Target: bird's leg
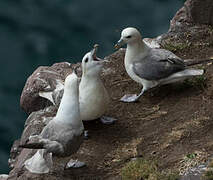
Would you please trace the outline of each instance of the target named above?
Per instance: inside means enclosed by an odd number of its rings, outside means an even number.
[[[84,139],[87,140],[89,139],[89,135],[88,130],[84,130]]]
[[[102,116],[100,119],[100,122],[107,125],[113,124],[116,120],[117,122],[117,119],[110,117],[106,116]]]
[[[70,159],[70,161],[66,164],[65,169],[74,168],[80,168],[85,166],[87,165],[83,162],[76,160]]]
[[[145,91],[145,89],[143,88],[140,93],[139,95],[135,94],[127,94],[123,96],[120,100],[120,101],[125,102],[134,102],[138,101],[141,96],[142,96]]]
[[[97,120],[101,122],[102,124],[109,125],[113,124],[116,120],[117,121],[118,120],[112,117],[104,116],[101,117],[97,119]],[[89,131],[88,130],[84,130],[84,139],[87,140],[89,139],[90,135],[89,136]]]

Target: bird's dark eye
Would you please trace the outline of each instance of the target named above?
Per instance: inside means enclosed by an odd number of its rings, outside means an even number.
[[[128,35],[130,36],[125,37],[127,38],[128,38],[128,39],[132,37],[133,36]]]
[[[88,62],[88,58],[86,58],[85,61],[86,64]]]

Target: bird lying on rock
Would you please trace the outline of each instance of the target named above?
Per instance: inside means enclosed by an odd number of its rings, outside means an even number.
[[[55,117],[47,124],[39,135],[31,136],[26,144],[19,145],[23,148],[39,149],[35,155],[31,158],[25,161],[25,166],[30,172],[35,173],[43,174],[44,173],[48,173],[52,165],[51,160],[51,154],[53,157],[66,157],[71,155],[77,151],[82,143],[84,138],[84,127],[80,116],[79,99],[79,93],[78,78],[75,72],[67,76],[65,80],[64,92],[59,108]],[[76,162],[68,166],[79,167],[86,165],[82,162],[74,161]],[[48,166],[48,162],[46,162],[47,156],[49,157],[49,161],[51,165]]]
[[[128,27],[122,31],[120,40],[118,42],[115,46],[116,49],[120,47],[125,44],[127,44],[127,47],[124,62],[126,71],[131,78],[135,81],[143,85],[143,87],[139,95],[133,94],[134,95],[129,94],[122,97],[120,101],[127,102],[134,102],[138,100],[143,94],[143,93],[151,88],[162,85],[172,83],[183,80],[190,77],[202,75],[205,71],[200,69],[195,69],[189,68],[189,66],[208,62],[213,60],[209,59],[202,61],[188,62],[183,60],[171,52],[167,50],[163,49],[157,49],[148,47],[143,41],[140,33],[137,29],[132,27]]]

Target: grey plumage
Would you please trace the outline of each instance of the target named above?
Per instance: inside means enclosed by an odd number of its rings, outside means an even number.
[[[184,61],[183,61],[177,57],[172,53],[166,50],[162,49],[149,49],[149,51],[147,55],[141,59],[135,60],[133,63],[133,69],[135,73],[136,74],[140,77],[147,80],[157,80],[168,77],[169,76],[172,74],[185,69],[186,65],[185,65]]]
[[[23,148],[38,149],[46,149],[46,150],[49,154],[50,152],[57,156],[64,157],[69,156],[77,151],[82,143],[84,138],[83,133],[83,129],[80,135],[76,135],[75,133],[75,129],[72,129],[74,128],[66,125],[67,124],[63,124],[53,121],[55,120],[52,120],[45,126],[40,135],[31,137],[27,143],[19,146]]]
[[[39,149],[36,154],[29,159],[25,161],[25,167],[31,172],[40,174],[49,172],[50,167],[48,167],[46,157],[54,156],[65,157],[69,156],[76,152],[79,148],[83,141],[84,135],[84,129],[82,121],[80,117],[79,102],[79,94],[78,79],[77,74],[73,73],[70,75],[68,75],[65,81],[64,93],[59,107],[56,115],[43,129],[40,135],[31,136],[28,141],[24,144],[19,147],[34,149]],[[84,163],[80,163],[80,167],[84,165]],[[46,155],[49,154],[49,156]]]
[[[212,59],[201,61],[201,60],[193,62],[191,60],[185,61],[180,58],[171,52],[167,50],[163,49],[157,49],[148,47],[143,41],[140,32],[135,28],[130,27],[123,30],[121,34],[121,38],[115,46],[116,48],[120,47],[125,44],[127,44],[127,47],[124,62],[126,71],[131,78],[135,81],[143,85],[143,87],[139,95],[133,94],[135,95],[126,95],[120,99],[124,102],[134,102],[138,100],[144,92],[151,88],[165,84],[173,83],[179,81],[183,80],[187,78],[195,76],[202,75],[205,71],[198,69],[189,68],[189,66],[202,63],[212,62]]]

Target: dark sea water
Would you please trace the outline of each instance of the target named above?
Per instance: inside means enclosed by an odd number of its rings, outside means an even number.
[[[169,22],[176,12],[183,4],[183,0],[87,0],[0,0],[0,60],[1,64],[0,77],[0,170],[0,174],[9,172],[7,163],[11,146],[14,140],[20,138],[27,115],[20,109],[19,102],[22,89],[29,75],[40,65],[51,65],[56,62],[64,61],[75,62],[80,61],[84,54],[91,49],[94,43],[98,43],[100,46],[98,56],[104,56],[109,55],[114,51],[113,44],[119,39],[121,30],[126,27],[133,26],[141,30],[144,37],[154,37],[167,31],[169,26]]]

